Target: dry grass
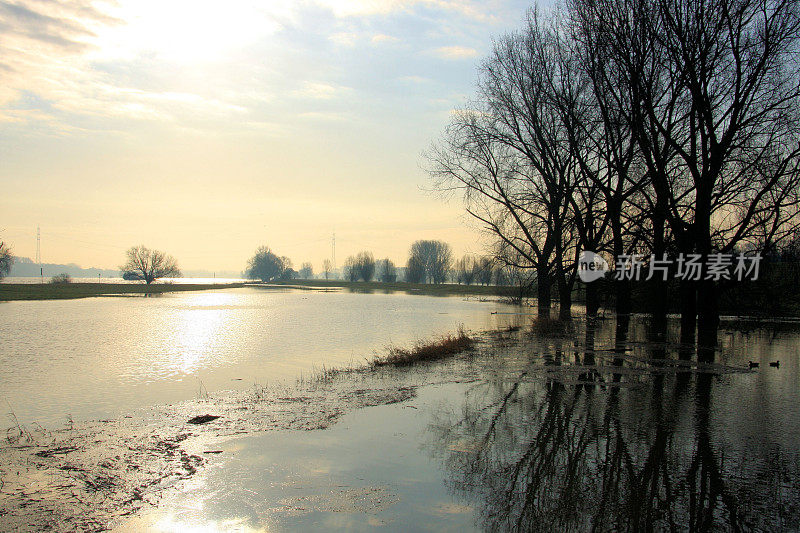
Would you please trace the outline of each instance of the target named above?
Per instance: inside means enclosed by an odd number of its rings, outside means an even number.
[[[371,367],[394,366],[408,366],[418,363],[437,360],[472,349],[475,340],[468,336],[462,325],[455,334],[450,334],[428,342],[419,342],[411,349],[395,347],[390,347],[387,356],[377,356],[371,363]]]

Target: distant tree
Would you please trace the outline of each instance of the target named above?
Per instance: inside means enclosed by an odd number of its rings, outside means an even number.
[[[374,277],[376,268],[375,260],[371,252],[363,251],[356,256],[356,264],[358,271],[358,278],[366,282],[370,282]]]
[[[54,284],[67,284],[72,283],[72,277],[67,273],[61,273],[54,276],[50,279],[49,283]]]
[[[290,267],[283,270],[279,278],[282,281],[290,281],[299,278],[299,272]]]
[[[130,248],[126,253],[127,259],[126,263],[120,268],[125,278],[142,280],[149,284],[157,279],[167,277],[179,277],[182,275],[174,258],[160,251],[150,249],[143,246],[136,246]]]
[[[469,285],[476,281],[479,267],[478,261],[472,255],[466,255],[456,262],[455,267],[456,283]]]
[[[9,274],[15,258],[11,255],[11,250],[5,243],[0,241],[0,280],[2,280],[5,276]]]
[[[418,257],[412,255],[408,260],[405,273],[405,280],[409,283],[424,283],[426,277],[425,266]]]
[[[482,285],[488,285],[491,283],[495,266],[495,262],[491,258],[483,257],[478,260],[477,259],[476,282]]]
[[[386,258],[377,262],[378,279],[382,282],[387,283],[392,283],[396,282],[397,278],[397,270],[393,262],[390,259]]]
[[[343,275],[345,279],[351,282],[356,282],[359,278],[359,273],[356,264],[356,258],[353,256],[349,256],[345,261],[343,267]]]
[[[332,264],[330,260],[326,258],[323,262],[323,269],[326,281],[327,281],[332,270]]]
[[[376,264],[372,253],[364,251],[354,256],[350,256],[346,259],[344,267],[344,274],[346,279],[352,282],[362,280],[368,282],[374,278]]]
[[[300,269],[298,275],[300,279],[313,279],[313,268],[311,262],[303,262]]]
[[[250,258],[245,274],[248,279],[259,279],[265,282],[280,279],[284,274],[287,268],[291,268],[291,263],[286,257],[278,257],[267,246],[261,246],[256,251],[253,257]]]
[[[411,247],[410,256],[416,260],[424,268],[424,274],[423,281],[427,281],[435,284],[443,283],[447,278],[448,273],[452,264],[452,251],[449,245],[443,241],[433,240],[420,240],[413,243]]]

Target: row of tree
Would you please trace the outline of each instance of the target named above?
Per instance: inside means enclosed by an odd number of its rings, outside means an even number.
[[[489,258],[476,258],[472,256],[466,256],[454,263],[452,250],[448,243],[437,240],[420,240],[413,243],[409,252],[409,257],[404,269],[398,269],[394,262],[388,258],[376,260],[371,252],[363,251],[349,257],[345,260],[342,271],[343,278],[351,282],[362,281],[368,282],[375,280],[387,283],[397,282],[400,276],[398,271],[402,270],[405,281],[411,283],[428,283],[439,284],[451,280],[461,284],[479,283],[487,285],[494,281],[499,284],[507,284],[512,277],[508,267],[498,269],[497,263]],[[299,271],[293,271],[291,261],[286,257],[279,257],[267,247],[260,247],[249,261],[245,274],[247,278],[265,281],[299,279],[311,279],[315,276],[311,263],[303,263]],[[323,264],[323,275],[327,280],[332,272],[332,263],[326,259]]]
[[[455,114],[442,140],[427,153],[432,178],[440,190],[462,192],[467,211],[496,239],[498,260],[536,273],[540,311],[549,314],[551,287],[557,288],[562,314],[569,314],[580,251],[591,250],[607,254],[610,259],[636,253],[652,256],[770,251],[797,230],[800,200],[800,85],[798,76],[799,0],[570,0],[546,16],[532,9],[524,29],[499,39],[481,69],[477,98],[467,109]],[[718,282],[705,279],[681,282],[682,341],[693,343],[699,323],[701,344],[716,345]],[[657,332],[665,327],[668,295],[665,281],[651,281],[651,308]],[[630,283],[622,280],[615,285],[617,312],[630,313]],[[594,285],[586,286],[588,313],[595,314],[598,304]]]

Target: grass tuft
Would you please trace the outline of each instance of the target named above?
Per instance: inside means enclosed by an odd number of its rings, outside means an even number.
[[[408,366],[413,364],[441,359],[451,355],[467,351],[473,348],[475,340],[467,335],[462,325],[456,333],[447,335],[426,343],[418,342],[411,350],[397,347],[390,347],[388,355],[378,356],[371,362],[371,367],[394,366]]]

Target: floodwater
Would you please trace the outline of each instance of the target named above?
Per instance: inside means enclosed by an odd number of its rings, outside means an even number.
[[[677,346],[677,319],[671,322],[666,344],[651,344],[645,317],[632,317],[622,341],[613,318],[589,322],[579,316],[569,325],[535,320],[529,309],[451,297],[244,288],[171,294],[156,298],[114,297],[67,301],[13,302],[0,305],[0,391],[24,423],[62,424],[66,412],[76,418],[111,417],[142,406],[190,400],[182,405],[155,409],[140,437],[137,417],[97,424],[63,444],[55,441],[8,451],[5,457],[19,459],[6,471],[7,523],[16,526],[48,512],[89,513],[83,499],[87,491],[118,531],[372,531],[799,530],[800,522],[800,329],[795,322],[723,323],[713,362],[703,361]],[[461,324],[474,331],[485,330],[475,351],[431,364],[338,374],[292,385],[298,375],[323,366],[357,364],[390,342],[402,344],[455,330]],[[183,465],[182,475],[159,474],[162,464],[149,457],[160,454]],[[200,412],[222,417],[206,425],[187,429],[185,421]],[[101,442],[98,431],[110,431],[102,461],[92,459],[92,442]],[[166,477],[177,481],[147,493],[138,490]],[[271,392],[252,385],[286,379],[286,384]],[[39,490],[52,476],[47,494],[63,494],[54,506]],[[135,463],[126,464],[126,451],[139,452]],[[153,445],[133,446],[133,441],[147,436]],[[124,506],[114,514],[108,502]]]
[[[461,324],[470,329],[494,328],[502,316],[490,314],[504,305],[452,297],[435,297],[393,293],[362,294],[343,291],[325,292],[279,289],[243,288],[163,294],[157,297],[122,296],[68,300],[0,302],[0,412],[5,423],[39,424],[50,428],[61,427],[69,420],[114,418],[139,407],[183,401],[222,390],[241,389],[282,380],[290,381],[324,367],[360,364],[391,343],[402,345],[453,331]],[[6,420],[6,414],[14,413],[16,420]]]
[[[714,364],[681,363],[672,347],[648,345],[644,320],[634,319],[625,353],[614,352],[613,321],[605,321],[587,335],[586,323],[576,319],[574,335],[544,336],[542,331],[506,333],[489,337],[476,355],[387,374],[382,380],[419,384],[416,397],[404,402],[355,410],[328,429],[311,431],[269,431],[220,443],[218,458],[155,509],[121,525],[118,531],[311,531],[324,530],[381,531],[792,530],[800,528],[800,402],[798,353],[800,333],[780,328],[720,331],[721,345]],[[761,363],[751,371],[749,360]]]

